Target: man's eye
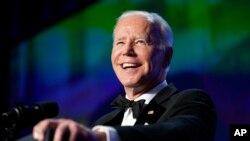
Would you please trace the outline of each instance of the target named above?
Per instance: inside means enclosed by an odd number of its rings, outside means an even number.
[[[123,45],[125,43],[121,41],[120,41],[115,44],[117,45]]]
[[[136,42],[134,43],[141,45],[146,45],[146,41],[144,40],[136,40]]]

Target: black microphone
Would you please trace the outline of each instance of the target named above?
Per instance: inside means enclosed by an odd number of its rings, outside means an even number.
[[[30,107],[26,105],[15,107],[8,112],[4,113],[0,116],[0,122],[2,127],[14,126],[20,128],[29,127],[34,125],[40,121],[46,118],[51,118],[57,116],[59,112],[59,107],[57,103],[52,101],[46,101],[42,102],[39,102]]]

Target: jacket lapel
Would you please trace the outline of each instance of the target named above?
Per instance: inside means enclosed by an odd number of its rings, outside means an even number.
[[[166,102],[173,94],[177,92],[177,90],[173,84],[169,84],[168,86],[164,88],[153,98],[149,104],[144,107],[135,124],[151,124],[157,122],[157,121],[165,111],[166,109],[163,105],[162,103]]]
[[[118,109],[115,110],[105,115],[95,122],[92,126],[99,125],[107,125],[112,126],[119,125],[121,124],[124,112],[124,110]]]
[[[135,125],[140,124],[151,124],[157,122],[157,121],[165,111],[166,109],[163,104],[166,101],[175,93],[177,92],[177,90],[174,85],[170,84],[168,86],[164,88],[153,98],[149,104],[144,107],[137,120],[135,124]],[[108,125],[110,126],[121,125],[122,120],[124,115],[124,110],[118,109],[115,110],[107,114],[95,122],[92,126],[99,125]]]

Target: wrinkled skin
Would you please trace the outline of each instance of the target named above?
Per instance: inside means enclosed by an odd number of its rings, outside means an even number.
[[[114,39],[112,53],[111,57],[112,63],[113,68],[118,78],[124,87],[127,96],[132,100],[139,96],[150,89],[154,87],[165,79],[165,72],[166,68],[169,64],[172,53],[171,47],[168,51],[170,53],[165,53],[165,50],[158,47],[152,43],[151,44],[152,39],[151,38],[155,32],[151,30],[153,30],[150,23],[146,19],[145,17],[138,15],[123,18],[118,22],[114,31]]]

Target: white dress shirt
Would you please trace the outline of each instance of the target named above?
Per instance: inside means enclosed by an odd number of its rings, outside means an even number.
[[[142,100],[142,99],[146,100],[144,104],[146,105],[147,104],[151,101],[160,90],[167,86],[167,84],[166,80],[164,81],[149,91],[143,94],[139,97],[134,100],[135,101]],[[136,120],[136,118],[133,118],[132,108],[129,108],[125,111],[123,119],[121,126],[133,126],[135,124]],[[126,94],[126,98],[129,99],[127,96]]]
[[[165,79],[164,81],[159,84],[155,87],[149,91],[143,94],[134,100],[135,101],[137,101],[143,99],[145,100],[145,105],[149,103],[156,95],[158,92],[168,85]],[[107,126],[97,125],[91,130],[97,130],[105,132],[107,137],[107,141],[120,141],[118,134],[115,128],[111,127],[112,126]],[[135,124],[136,120],[134,117],[133,119],[132,108],[127,108],[125,112],[124,113],[123,122],[122,120],[121,126],[133,126]],[[127,95],[126,98],[128,99]]]

